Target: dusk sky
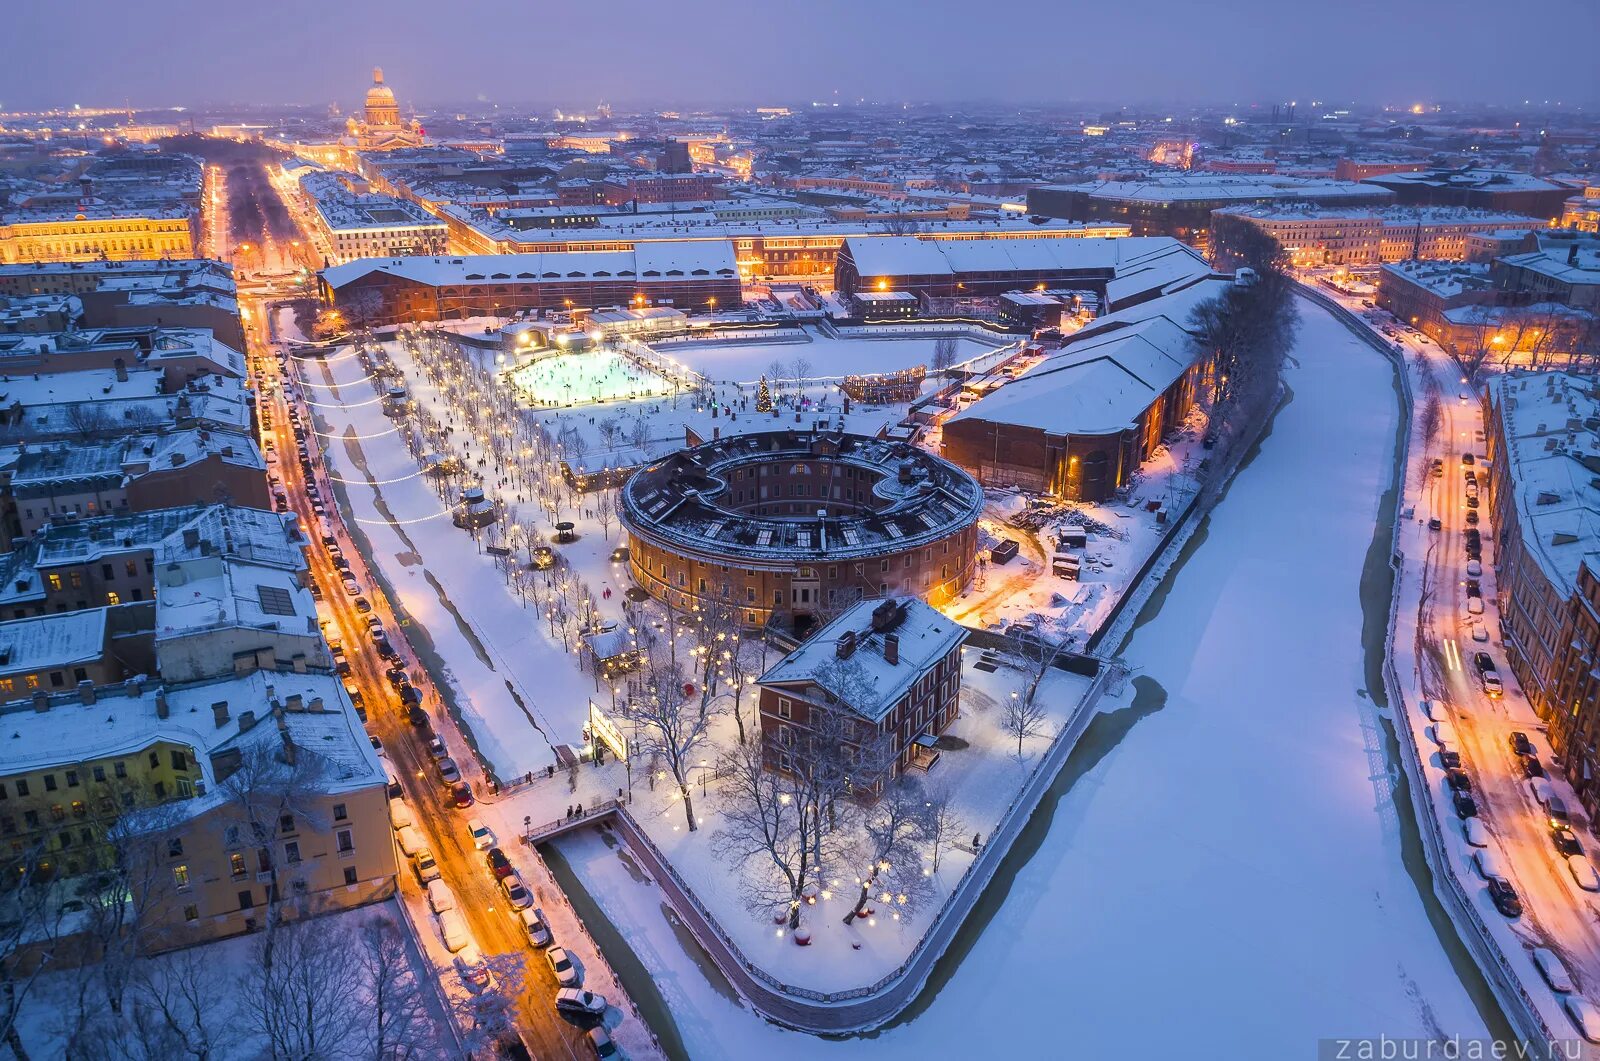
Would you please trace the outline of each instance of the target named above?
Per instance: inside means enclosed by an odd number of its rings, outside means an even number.
[[[357,104],[372,65],[381,64],[406,106],[481,99],[561,105],[796,102],[814,98],[920,100],[1269,102],[1289,98],[1395,103],[1444,100],[1597,102],[1600,86],[1591,56],[1555,46],[1600,38],[1600,4],[1592,0],[1548,0],[1520,14],[1501,0],[1350,0],[1338,5],[1269,0],[1139,0],[1123,3],[1020,0],[1003,6],[952,0],[734,4],[715,0],[583,3],[291,0],[256,4],[175,0],[152,6],[119,0],[11,0],[0,101],[5,110],[60,105],[153,105],[224,102]]]

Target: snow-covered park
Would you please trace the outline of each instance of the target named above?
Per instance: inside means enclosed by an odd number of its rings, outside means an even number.
[[[741,1010],[674,929],[654,887],[631,878],[610,851],[587,837],[560,842],[573,870],[642,957],[691,1057],[806,1057],[871,1052],[886,1057],[973,1056],[992,1050],[999,1021],[1012,1048],[1041,1056],[1293,1057],[1313,1054],[1319,1037],[1484,1035],[1485,1023],[1432,923],[1421,891],[1402,861],[1404,807],[1396,807],[1382,729],[1364,689],[1359,580],[1393,453],[1395,422],[1390,367],[1325,314],[1307,307],[1288,382],[1294,392],[1255,461],[1240,473],[1192,556],[1175,573],[1123,650],[1136,672],[1135,691],[1096,720],[1066,772],[1061,801],[1037,814],[1034,852],[997,893],[983,929],[954,972],[908,1021],[866,1041],[826,1042],[782,1031]]]

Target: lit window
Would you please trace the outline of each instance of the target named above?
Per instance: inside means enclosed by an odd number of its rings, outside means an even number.
[[[190,883],[188,871],[186,864],[181,864],[173,867],[172,871],[175,887],[180,890],[188,889]]]

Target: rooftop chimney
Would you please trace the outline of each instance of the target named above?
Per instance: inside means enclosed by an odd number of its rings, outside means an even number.
[[[299,712],[304,710],[304,702],[302,694],[294,693],[287,696],[285,703],[285,710],[292,712]]]
[[[307,710],[314,713],[321,713],[324,709],[324,700],[319,696],[310,699],[307,703]]]
[[[254,727],[256,719],[255,711],[242,711],[238,721],[239,731],[241,734],[247,732]]]
[[[215,728],[221,728],[229,722],[230,716],[228,702],[224,701],[215,702],[211,705],[213,711]]]
[[[836,657],[842,659],[848,659],[854,652],[857,646],[855,631],[847,630],[836,640]]]
[[[166,695],[164,690],[159,690],[156,694],[155,700],[157,716],[160,719],[164,720],[169,717],[170,711]]]
[[[32,704],[33,708],[36,712],[43,713],[49,711],[49,693],[42,689],[34,691],[32,695]]]
[[[198,528],[192,527],[187,527],[183,529],[182,541],[185,549],[193,549],[197,547],[199,542],[199,532]]]
[[[899,644],[898,635],[893,633],[885,633],[883,640],[883,657],[886,663],[893,665],[898,665],[899,659]]]
[[[95,705],[97,696],[94,684],[91,680],[85,679],[77,683],[77,689],[80,701],[84,706]]]

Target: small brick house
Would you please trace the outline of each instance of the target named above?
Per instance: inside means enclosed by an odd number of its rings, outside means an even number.
[[[966,629],[914,596],[862,601],[834,619],[759,678],[759,714],[761,729],[769,750],[769,767],[783,772],[804,770],[822,744],[843,741],[853,757],[876,744],[883,749],[882,763],[871,767],[874,776],[857,778],[852,784],[860,794],[877,793],[885,780],[912,768],[929,769],[938,758],[933,741],[957,718],[961,675],[960,652]]]

